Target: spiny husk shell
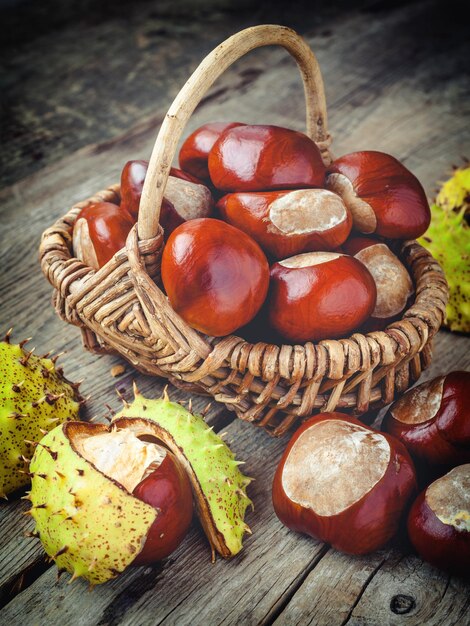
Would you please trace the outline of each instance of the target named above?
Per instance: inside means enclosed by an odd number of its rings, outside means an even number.
[[[178,458],[185,468],[191,480],[198,514],[211,546],[214,558],[214,550],[226,558],[236,555],[241,549],[244,532],[250,532],[244,520],[246,510],[251,501],[246,494],[245,488],[252,480],[243,475],[238,468],[240,462],[236,461],[231,450],[200,416],[192,414],[179,404],[163,399],[147,399],[137,392],[133,403],[127,406],[115,416],[113,423],[120,428],[130,428],[139,436],[145,434],[154,436],[163,442]]]
[[[466,217],[470,209],[470,166],[462,169],[456,169],[452,178],[444,183],[437,197],[437,203],[431,206],[431,223],[427,232],[418,242],[427,248],[443,267],[449,286],[450,295],[446,310],[446,323],[452,331],[465,332],[470,332],[470,229]]]
[[[60,369],[56,369],[54,361],[48,358],[40,358],[29,352],[25,351],[21,345],[11,344],[7,341],[1,341],[0,347],[0,496],[4,496],[29,483],[27,459],[31,458],[34,450],[29,441],[38,441],[43,435],[42,430],[48,431],[64,421],[77,419],[80,405],[77,391],[63,376]]]
[[[36,530],[47,554],[55,561],[59,569],[68,571],[74,578],[82,576],[92,584],[102,583],[116,576],[132,563],[142,548],[149,530],[158,512],[151,506],[134,497],[121,486],[100,472],[73,448],[73,437],[93,429],[99,432],[106,432],[108,428],[102,425],[73,422],[59,426],[45,436],[38,446],[31,462],[32,484],[30,495],[32,506],[30,513],[36,522]]]

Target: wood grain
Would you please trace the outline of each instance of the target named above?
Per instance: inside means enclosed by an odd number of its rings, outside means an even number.
[[[285,443],[234,419],[216,404],[207,416],[219,429],[229,424],[229,440],[240,457],[247,461],[246,472],[257,479],[251,488],[256,510],[246,518],[254,533],[241,554],[231,562],[208,563],[208,547],[196,526],[174,556],[155,567],[129,571],[119,579],[95,589],[91,597],[81,580],[68,587],[66,580],[56,583],[55,567],[51,567],[18,594],[2,610],[2,623],[99,624],[171,624],[264,623],[295,624],[468,624],[470,585],[459,579],[449,578],[396,545],[367,557],[355,558],[340,554],[319,543],[284,529],[273,515],[270,499],[271,476]],[[351,13],[305,34],[319,60],[325,82],[334,155],[363,148],[386,150],[403,160],[422,179],[429,197],[452,163],[469,150],[470,136],[463,101],[468,88],[464,70],[467,49],[464,37],[454,37],[455,23],[440,12],[439,3],[429,0],[378,12]],[[130,158],[148,157],[167,105],[187,75],[182,68],[157,83],[168,96],[155,98],[156,104],[136,126],[114,138],[89,145],[72,154],[62,151],[60,160],[1,192],[2,209],[0,294],[0,329],[15,325],[17,339],[33,335],[39,351],[67,349],[62,359],[66,375],[73,380],[84,378],[83,394],[92,396],[83,417],[106,414],[105,402],[118,409],[115,386],[130,397],[133,377],[147,396],[159,396],[165,383],[136,373],[126,364],[126,373],[115,380],[109,370],[121,360],[116,357],[99,357],[83,352],[78,331],[57,319],[49,302],[51,289],[41,275],[37,261],[38,235],[74,202],[117,180],[122,164]],[[303,126],[303,99],[301,85],[293,64],[282,51],[268,49],[251,54],[227,72],[190,121],[188,132],[212,118],[284,124],[302,130]],[[0,590],[10,591],[26,569],[43,562],[38,543],[21,535],[29,520],[21,515],[23,502],[0,503]],[[435,343],[435,359],[425,378],[459,368],[470,369],[470,338],[441,331]],[[154,62],[160,62],[159,76],[177,61],[183,42],[170,54],[156,46]],[[194,406],[201,411],[208,399],[194,397]],[[196,47],[192,63],[200,61],[200,49]],[[173,392],[175,398],[189,398],[184,392]]]

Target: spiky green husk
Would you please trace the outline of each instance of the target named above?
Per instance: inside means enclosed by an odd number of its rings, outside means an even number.
[[[47,358],[40,358],[24,350],[22,345],[9,343],[9,334],[6,341],[0,341],[0,496],[4,496],[28,484],[29,480],[27,473],[28,460],[33,452],[32,445],[26,442],[39,440],[43,435],[43,431],[49,431],[58,424],[70,419],[77,419],[80,405],[76,387],[65,380],[60,369],[56,369],[54,360]]]
[[[452,178],[444,183],[436,199],[437,203],[431,206],[431,223],[427,233],[418,241],[428,249],[441,265],[445,273],[449,285],[450,295],[446,311],[446,323],[452,331],[470,332],[470,231],[465,215],[470,209],[470,166],[460,169],[456,169]]]
[[[223,441],[204,421],[202,417],[194,415],[179,404],[163,399],[146,399],[136,390],[135,400],[114,417],[113,423],[121,425],[126,417],[126,427],[130,427],[137,433],[150,432],[150,426],[146,426],[145,422],[153,424],[162,440],[178,457],[185,465],[191,479],[195,493],[199,516],[212,547],[225,557],[232,557],[241,550],[243,535],[250,530],[244,521],[247,506],[252,504],[245,491],[251,479],[243,475],[238,468],[240,462],[235,460],[234,455],[230,449]]]
[[[443,183],[441,188],[436,198],[436,204],[446,211],[459,210],[464,207],[469,208],[470,204],[470,166],[455,169],[451,178]]]
[[[32,503],[30,513],[36,522],[35,528],[47,554],[55,561],[59,569],[68,571],[75,578],[82,576],[92,584],[103,583],[119,574],[133,561],[141,550],[149,529],[158,514],[154,508],[131,495],[122,487],[102,474],[76,452],[70,442],[70,431],[78,423],[70,423],[59,426],[46,435],[38,446],[31,462],[32,486],[29,497]]]

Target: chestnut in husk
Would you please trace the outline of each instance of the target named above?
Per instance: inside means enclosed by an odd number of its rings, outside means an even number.
[[[193,510],[191,485],[188,476],[174,454],[161,445],[140,440],[132,431],[127,429],[99,432],[99,425],[92,425],[93,429],[86,435],[82,434],[75,441],[77,451],[98,470],[121,485],[138,499],[152,506],[158,511],[158,515],[149,529],[142,549],[133,561],[133,565],[149,564],[166,557],[176,549],[185,536],[191,523]]]
[[[251,479],[242,475],[232,452],[222,440],[204,421],[202,417],[192,414],[179,404],[170,402],[167,395],[160,399],[144,398],[135,386],[135,400],[116,415],[110,426],[83,422],[67,422],[56,427],[37,443],[30,465],[31,491],[26,497],[32,505],[28,512],[35,521],[34,535],[40,539],[48,556],[55,561],[60,571],[67,571],[75,578],[82,576],[92,584],[102,583],[116,576],[130,566],[150,563],[171,553],[184,537],[191,520],[194,498],[198,516],[211,547],[212,559],[217,552],[226,559],[241,551],[243,535],[250,530],[244,522],[244,514],[250,502],[245,490]]]

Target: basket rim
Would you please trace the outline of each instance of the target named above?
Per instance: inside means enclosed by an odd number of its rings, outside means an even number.
[[[191,334],[196,334],[211,350],[221,343],[234,342],[241,345],[238,350],[262,346],[297,352],[301,349],[330,345],[334,343],[343,344],[353,339],[360,342],[372,339],[379,342],[384,353],[389,352],[390,346],[383,344],[392,336],[394,342],[400,345],[402,351],[408,352],[400,337],[401,325],[404,321],[414,324],[421,337],[421,348],[429,338],[429,333],[423,332],[423,321],[430,331],[437,331],[443,319],[436,319],[434,324],[423,312],[433,312],[437,308],[443,315],[448,297],[448,286],[442,268],[427,250],[414,240],[402,241],[400,257],[410,271],[407,260],[411,248],[415,254],[415,261],[420,267],[427,266],[426,281],[419,277],[412,276],[415,291],[411,305],[405,309],[399,319],[391,323],[383,330],[372,331],[367,333],[353,333],[347,337],[336,339],[326,339],[316,342],[306,342],[302,344],[272,344],[261,341],[253,343],[234,333],[224,337],[211,337],[188,326]],[[115,184],[83,201],[75,204],[66,215],[59,219],[43,233],[40,249],[40,258],[43,271],[54,288],[58,289],[62,297],[68,299],[69,305],[73,308],[87,290],[123,263],[128,256],[129,250],[129,240],[126,248],[121,249],[100,271],[92,269],[73,256],[72,249],[73,228],[77,215],[85,206],[98,201],[119,201],[119,184]],[[155,252],[155,248],[162,243],[161,232],[155,239],[138,242],[138,254],[144,257]],[[81,316],[73,322],[86,326],[87,318]],[[380,363],[387,366],[389,357],[385,356],[385,360]],[[418,304],[428,305],[420,309],[416,308]],[[330,371],[335,365],[330,363]],[[177,313],[172,310],[175,316],[179,317]],[[188,383],[193,381],[187,377]],[[187,324],[180,318],[183,325]]]

